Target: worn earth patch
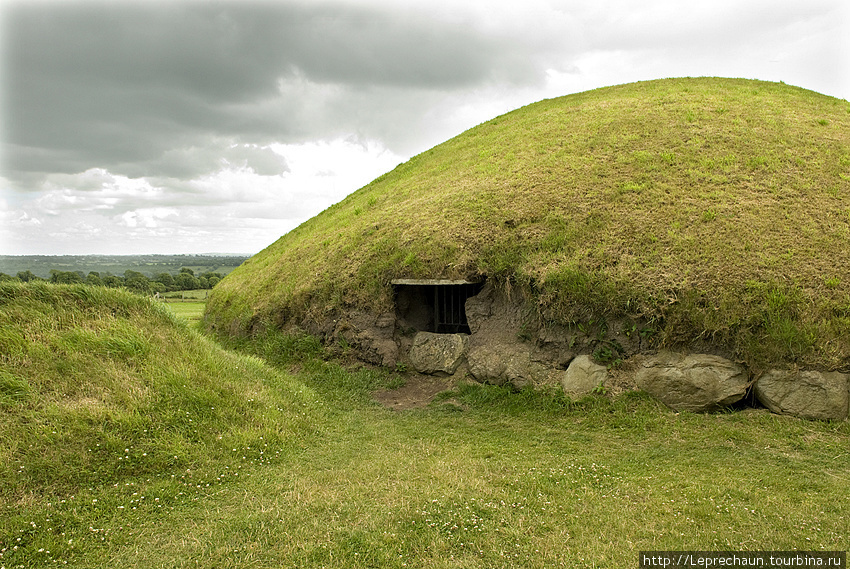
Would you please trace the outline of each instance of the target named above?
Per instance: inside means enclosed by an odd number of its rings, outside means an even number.
[[[405,374],[406,383],[401,388],[387,390],[380,390],[374,393],[375,400],[387,407],[394,410],[405,410],[425,407],[432,402],[436,395],[442,392],[453,388],[457,381],[455,377],[439,377],[416,373]]]

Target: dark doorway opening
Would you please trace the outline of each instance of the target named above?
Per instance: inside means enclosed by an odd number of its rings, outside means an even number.
[[[478,294],[484,284],[465,281],[399,279],[392,281],[394,292],[397,318],[402,326],[414,328],[415,330],[446,334],[459,333],[469,334],[470,330],[467,319],[465,305],[467,299]]]

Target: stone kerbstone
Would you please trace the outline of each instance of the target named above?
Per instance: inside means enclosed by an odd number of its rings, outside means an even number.
[[[470,374],[479,382],[500,385],[504,384],[507,380],[505,373],[507,365],[502,356],[502,351],[488,346],[478,346],[470,350],[467,357]]]
[[[418,332],[415,336],[409,353],[409,357],[415,369],[421,373],[431,374],[443,372],[450,375],[454,373],[465,359],[468,343],[468,336],[463,334],[438,334],[426,332]]]
[[[744,397],[748,384],[748,374],[744,368],[727,359],[717,356],[701,354],[686,355],[669,352],[662,352],[656,356],[648,358],[643,362],[635,377],[638,386],[666,405],[678,411],[706,412],[735,403]]]
[[[847,420],[849,399],[848,386],[850,375],[834,372],[804,371],[796,370],[778,370],[774,369],[767,372],[758,379],[754,387],[755,393],[760,402],[773,412],[809,419],[830,420]]]
[[[607,367],[594,363],[591,357],[587,355],[580,355],[573,359],[569,366],[561,378],[561,384],[566,395],[573,397],[578,397],[589,394],[606,380],[608,375]]]
[[[519,389],[531,385],[541,385],[548,384],[553,380],[552,376],[556,370],[532,359],[530,352],[526,349],[508,345],[497,344],[493,345],[476,346],[470,349],[467,358],[469,372],[477,381],[497,385],[510,385]]]

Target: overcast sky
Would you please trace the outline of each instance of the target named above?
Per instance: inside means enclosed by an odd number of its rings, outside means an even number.
[[[0,254],[252,253],[401,162],[488,119],[537,100],[638,80],[686,76],[741,77],[784,82],[850,100],[850,24],[846,0],[547,0],[428,0],[104,1],[0,0],[2,143],[0,178]]]

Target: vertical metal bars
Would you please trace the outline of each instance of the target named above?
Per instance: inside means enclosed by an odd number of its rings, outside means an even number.
[[[441,333],[471,333],[465,310],[466,301],[480,292],[483,286],[483,282],[473,282],[458,280],[453,281],[436,279],[397,279],[392,281],[397,307],[397,314],[400,321],[417,330]]]
[[[434,286],[434,302],[435,332],[440,333],[469,333],[468,325],[465,312],[465,303],[468,297],[474,294],[468,285],[450,285],[446,286]]]

